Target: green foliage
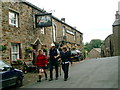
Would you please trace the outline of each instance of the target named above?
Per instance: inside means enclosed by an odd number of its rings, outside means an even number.
[[[54,42],[54,43],[57,49],[58,48],[63,46],[67,43],[65,42],[67,41],[63,40],[59,42]]]
[[[48,50],[45,48],[43,48],[43,52],[47,52]]]
[[[26,53],[31,53],[33,49],[32,47],[29,47],[25,49]]]
[[[0,45],[0,51],[6,50],[8,48],[4,45]]]
[[[25,49],[32,50],[34,49],[32,47],[29,47]]]
[[[21,60],[17,60],[17,64],[22,64],[22,61]]]
[[[98,39],[93,39],[89,42],[91,43],[86,43],[84,47],[85,50],[89,52],[94,48],[100,48],[102,43],[102,40]]]
[[[72,48],[72,50],[76,50],[76,48]]]
[[[20,65],[24,63],[20,60],[22,59],[17,59],[16,61],[12,61],[12,64],[19,64]]]

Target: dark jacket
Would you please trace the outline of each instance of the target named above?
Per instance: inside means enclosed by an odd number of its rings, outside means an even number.
[[[49,52],[50,58],[50,63],[56,63],[57,61],[58,60],[53,57],[58,55],[57,49],[55,48],[52,50],[51,48]]]
[[[65,52],[62,51],[60,54],[62,62],[71,62],[72,63],[71,59],[70,56],[71,58],[71,53],[69,51]]]

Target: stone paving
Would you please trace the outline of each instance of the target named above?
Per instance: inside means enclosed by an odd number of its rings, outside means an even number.
[[[24,74],[23,86],[21,87],[23,87],[30,84],[31,83],[35,82],[36,81],[37,82],[38,77],[38,73],[36,72],[37,73],[31,72],[26,73],[28,74]],[[78,63],[80,62],[73,62],[73,65]],[[49,80],[49,71],[47,71],[48,77]],[[43,73],[42,79],[44,79],[44,75]],[[60,69],[59,68],[59,70],[60,70]],[[55,70],[54,69],[54,71],[55,71]],[[53,71],[53,73],[54,73],[54,72]]]

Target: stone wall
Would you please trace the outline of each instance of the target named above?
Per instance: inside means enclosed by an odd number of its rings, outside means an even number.
[[[21,2],[20,3],[18,2],[3,2],[3,9],[2,7],[3,16],[2,18],[3,20],[2,24],[3,28],[2,27],[3,32],[2,43],[6,44],[7,48],[7,50],[3,52],[3,59],[6,60],[10,60],[10,55],[11,43],[19,43],[21,44],[22,54],[23,57],[22,58],[24,59],[25,52],[25,48],[30,46],[31,43],[35,42],[38,37],[42,43],[40,44],[45,44],[49,45],[51,42],[50,34],[51,30],[52,29],[46,28],[45,27],[46,33],[44,35],[40,33],[41,28],[35,28],[34,21],[34,15],[40,13],[40,11],[33,8],[32,7]],[[9,11],[11,10],[17,12],[19,17],[19,22],[18,27],[13,26],[9,25]],[[41,48],[41,45],[38,47]]]
[[[0,2],[0,46],[2,42],[2,2]],[[0,61],[2,57],[2,51],[0,51]]]
[[[112,38],[114,38],[113,34],[112,34],[108,36],[104,41],[101,47],[101,56],[104,57],[109,57],[114,56],[114,50],[115,52],[114,47],[114,39]]]
[[[118,26],[113,26],[113,30],[114,42],[114,51],[115,49],[114,55],[116,56],[120,56],[120,25]]]
[[[25,49],[28,47],[33,46],[38,43],[37,48],[38,49],[42,48],[43,45],[46,45],[46,49],[50,50],[48,49],[52,46],[50,46],[53,41],[52,34],[53,26],[49,27],[44,27],[45,33],[43,34],[41,33],[41,29],[43,28],[36,28],[35,25],[35,14],[37,14],[44,13],[39,8],[35,6],[28,3],[20,2],[2,2],[2,35],[2,44],[6,45],[7,49],[8,50],[4,50],[2,55],[2,59],[8,62],[12,61],[11,60],[11,43],[19,43],[21,48],[20,47],[21,53],[22,54],[20,58],[21,59],[25,59],[25,53],[26,55]],[[64,26],[68,29],[74,32],[76,31],[70,26],[66,24],[61,22],[60,20],[53,18],[52,19],[52,23],[56,25],[56,42],[59,42],[63,36],[62,32]],[[67,42],[71,42],[70,46],[71,45],[73,48],[75,45],[75,42],[77,44],[79,49],[82,47],[79,47],[82,42],[82,34],[77,32],[77,38],[78,39],[74,40],[74,36],[66,33]],[[13,26],[9,24],[9,11],[13,11],[17,13],[18,14],[18,18],[19,24],[18,22],[18,27]],[[80,36],[81,34],[81,38]],[[72,44],[73,42],[74,44]]]
[[[52,22],[53,26],[55,25],[56,27],[56,42],[58,42],[59,43],[62,39],[63,35],[62,30],[63,30],[63,26],[62,23],[61,23],[55,19],[51,19],[53,20],[53,24]],[[52,27],[52,28],[53,28],[54,27]]]
[[[80,32],[75,30],[77,29],[72,28],[68,25],[65,24],[65,22],[59,23],[61,22],[55,19],[53,19],[53,25],[56,25],[57,31],[56,39],[58,43],[59,42],[62,40],[65,40],[66,41],[66,45],[65,46],[67,45],[68,48],[76,48],[80,50],[83,50],[82,42],[83,40],[83,34]],[[65,27],[65,39],[63,39],[63,27]],[[73,35],[67,32],[67,30],[68,30],[75,33],[75,35]]]

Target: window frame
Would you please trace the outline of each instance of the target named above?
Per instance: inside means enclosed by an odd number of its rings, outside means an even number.
[[[75,35],[74,32],[68,29],[66,29],[66,33],[73,35]]]
[[[66,33],[65,26],[63,26],[63,30],[62,31],[64,37],[65,35],[65,31]]]
[[[76,41],[76,32],[74,32],[74,41]]]
[[[13,61],[17,61],[15,60],[20,59],[20,43],[12,43],[11,46],[11,60]],[[14,57],[15,55],[16,59]],[[14,49],[13,50],[13,48],[14,48]]]
[[[11,25],[17,27],[18,27],[18,25],[19,13],[15,12],[16,11],[9,10],[9,25]]]
[[[53,41],[56,42],[57,32],[57,27],[54,23],[52,27],[53,27],[52,34],[53,32],[52,36],[53,34]]]

